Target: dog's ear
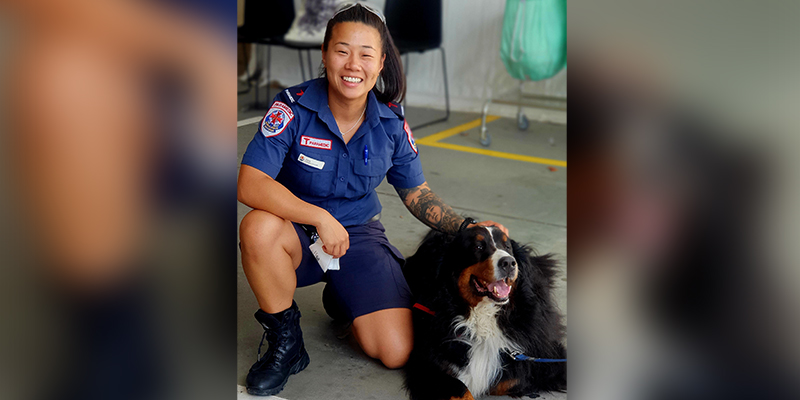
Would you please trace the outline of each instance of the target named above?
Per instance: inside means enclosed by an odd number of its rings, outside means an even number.
[[[425,258],[429,262],[439,261],[438,259],[442,257],[443,252],[450,240],[447,235],[432,229],[425,237],[420,244],[415,254],[416,257]]]
[[[414,294],[425,293],[430,291],[437,285],[440,278],[440,273],[447,247],[455,236],[432,230],[427,233],[414,254],[406,260],[403,270],[406,280]]]
[[[512,247],[512,251],[514,258],[518,260],[521,264],[522,262],[529,263],[530,258],[532,257],[531,254],[533,251],[531,247],[526,245],[521,244],[510,238],[511,245]]]
[[[435,269],[435,277],[438,279],[440,267],[442,266],[447,249],[454,239],[455,235],[448,234],[434,230],[430,230],[423,240],[416,254],[423,255]]]
[[[520,265],[521,275],[528,276],[535,279],[545,279],[552,287],[557,271],[557,264],[553,254],[537,255],[533,249],[529,246],[521,244],[511,239],[513,255]]]

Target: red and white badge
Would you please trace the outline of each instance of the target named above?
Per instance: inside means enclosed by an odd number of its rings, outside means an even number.
[[[332,146],[332,141],[328,140],[311,137],[303,135],[301,136],[300,145],[302,146],[314,148],[327,150],[331,150]]]
[[[278,136],[288,125],[290,121],[294,118],[293,112],[289,106],[282,102],[277,101],[272,104],[261,123],[261,133],[266,137]]]
[[[406,132],[408,141],[415,153],[419,153],[412,133],[407,121],[404,121],[404,125],[403,128]]]

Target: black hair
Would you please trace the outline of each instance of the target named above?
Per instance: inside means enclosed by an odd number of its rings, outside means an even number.
[[[356,5],[337,14],[328,21],[323,43],[323,52],[327,51],[333,28],[336,24],[344,22],[358,22],[376,28],[380,35],[382,46],[382,52],[385,56],[384,65],[377,82],[372,90],[375,94],[378,101],[384,103],[393,102],[401,102],[405,96],[406,84],[399,52],[395,45],[387,27],[380,17],[360,4]],[[320,77],[326,77],[325,65],[320,65]]]

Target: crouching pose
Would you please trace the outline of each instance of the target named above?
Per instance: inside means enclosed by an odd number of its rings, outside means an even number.
[[[326,309],[331,314],[352,321],[353,336],[366,354],[381,361],[388,368],[400,368],[406,363],[412,347],[411,294],[402,273],[403,256],[387,240],[380,219],[381,206],[375,189],[385,177],[396,189],[405,205],[417,218],[435,230],[453,233],[474,222],[458,215],[429,189],[424,177],[412,133],[397,102],[401,101],[406,87],[400,59],[380,12],[359,4],[341,7],[328,23],[322,48],[323,77],[280,92],[267,112],[244,155],[238,181],[238,199],[253,209],[241,221],[240,234],[243,268],[260,308],[254,315],[264,329],[269,348],[251,368],[246,381],[248,394],[271,395],[281,392],[290,375],[302,371],[309,363],[299,324],[300,312],[293,299],[295,288],[325,281]],[[339,259],[339,270],[323,271],[308,247],[318,236],[325,252]],[[489,220],[482,225],[497,225]]]

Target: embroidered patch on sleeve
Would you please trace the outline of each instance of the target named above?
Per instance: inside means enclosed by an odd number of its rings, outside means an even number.
[[[404,125],[403,128],[407,135],[407,137],[408,141],[415,153],[419,153],[412,133],[407,121],[404,121]]]
[[[266,137],[271,137],[279,135],[288,125],[290,121],[294,118],[293,112],[289,106],[282,102],[277,101],[272,104],[261,123],[261,133]]]

